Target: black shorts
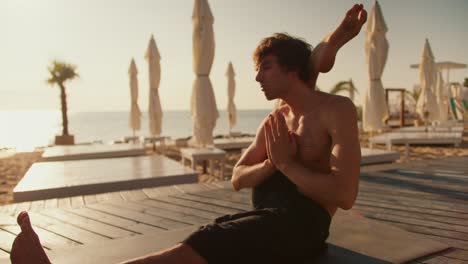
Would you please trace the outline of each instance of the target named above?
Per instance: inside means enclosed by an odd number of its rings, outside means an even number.
[[[310,202],[306,205],[302,205],[289,208],[265,208],[232,215],[228,215],[215,219],[214,223],[201,227],[182,242],[190,246],[210,264],[227,263],[300,263],[322,253],[326,247],[325,241],[327,237],[331,219],[329,213],[321,207]]]

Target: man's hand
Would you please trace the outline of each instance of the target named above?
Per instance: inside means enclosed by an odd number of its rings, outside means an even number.
[[[297,145],[293,134],[289,132],[284,117],[281,113],[277,112],[273,115],[270,115],[268,121],[265,125],[265,133],[267,154],[268,158],[275,167],[279,170],[283,172],[284,168],[288,165],[296,161],[297,149]]]

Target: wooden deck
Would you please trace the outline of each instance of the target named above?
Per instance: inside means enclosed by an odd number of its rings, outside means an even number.
[[[153,234],[206,223],[220,215],[250,210],[250,191],[246,190],[238,192],[233,191],[229,182],[217,182],[208,184],[190,184],[81,196],[27,202],[0,207],[0,257],[8,257],[12,243],[19,230],[14,217],[23,210],[30,210],[32,220],[45,248],[51,250],[83,244],[91,244],[135,236]],[[418,260],[411,263],[468,263],[468,157],[455,157],[443,160],[423,161],[406,164],[387,164],[362,167],[359,196],[355,208],[368,218],[383,222],[452,246],[453,250]]]

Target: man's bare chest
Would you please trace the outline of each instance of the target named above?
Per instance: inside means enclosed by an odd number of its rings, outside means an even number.
[[[328,134],[326,126],[318,118],[314,120],[313,118],[301,118],[298,120],[290,120],[288,123],[289,130],[295,133],[296,140],[298,149],[298,154],[301,160],[305,162],[310,162],[328,160],[330,153],[330,148],[331,144],[329,135]]]

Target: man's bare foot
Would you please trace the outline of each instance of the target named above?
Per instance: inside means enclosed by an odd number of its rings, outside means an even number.
[[[349,10],[348,10],[343,20],[336,30],[330,37],[335,39],[329,39],[338,45],[336,46],[341,47],[357,35],[360,31],[363,25],[367,20],[367,13],[362,4],[356,4]]]
[[[34,231],[31,224],[29,216],[26,212],[22,211],[17,217],[17,221],[20,226],[21,230],[20,234],[16,237],[13,243],[10,258],[13,264],[33,263],[44,264],[51,264],[40,242],[38,235]]]

